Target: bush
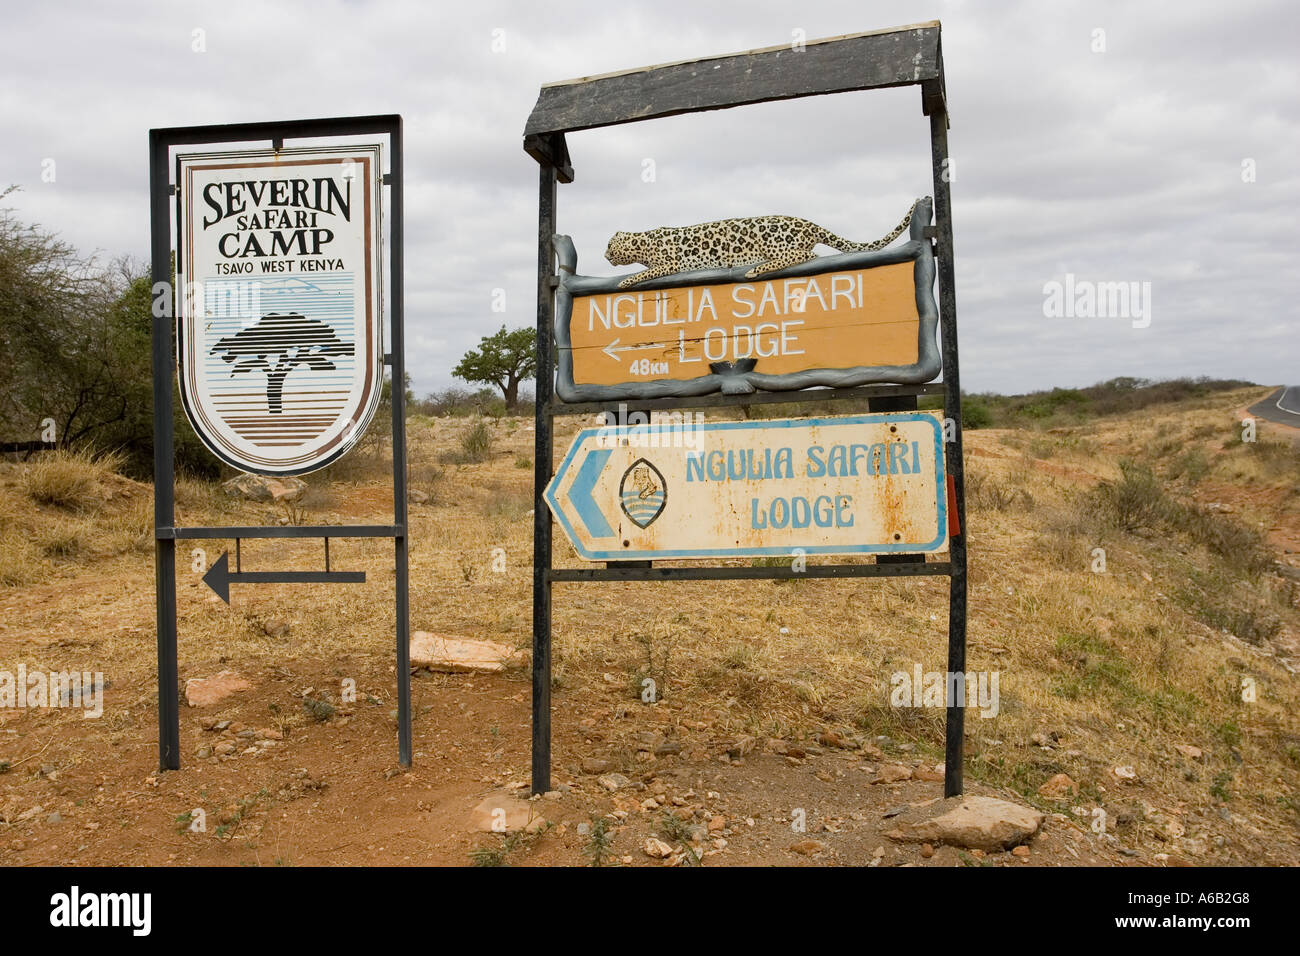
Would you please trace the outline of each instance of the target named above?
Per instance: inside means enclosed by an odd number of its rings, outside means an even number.
[[[408,475],[408,487],[422,492],[428,496],[428,503],[433,503],[439,499],[446,474],[446,469],[433,464],[424,463],[410,467]]]
[[[430,393],[421,401],[414,404],[413,410],[421,414],[435,417],[462,416],[477,414],[483,406],[497,398],[491,389],[483,388],[473,391],[461,387],[451,386],[439,392]]]
[[[1004,481],[995,480],[982,471],[968,469],[965,474],[965,492],[967,504],[973,510],[987,510],[1006,511],[1017,506],[1027,511],[1033,508],[1034,500],[1027,490],[1013,487]]]
[[[1255,573],[1270,567],[1273,559],[1265,538],[1261,532],[1226,515],[1192,503],[1185,503],[1168,497],[1151,468],[1128,461],[1120,461],[1120,481],[1100,484],[1093,494],[1093,501],[1100,506],[1099,513],[1113,525],[1130,532],[1142,529],[1162,529],[1171,534],[1181,534],[1203,547],[1237,570]]]
[[[1117,482],[1103,482],[1098,487],[1096,493],[1108,517],[1117,527],[1130,532],[1145,528],[1155,528],[1168,513],[1169,505],[1161,485],[1150,468],[1123,459],[1119,464],[1121,476]]]
[[[123,463],[123,456],[117,453],[100,456],[89,450],[72,452],[60,451],[49,453],[26,465],[20,473],[19,484],[24,493],[36,503],[76,511],[90,510],[100,500],[99,483],[106,475],[116,473]]]
[[[1194,504],[1175,504],[1170,511],[1170,524],[1185,533],[1190,538],[1229,564],[1248,572],[1261,572],[1272,565],[1273,557],[1265,537],[1260,531],[1228,516]]]
[[[985,401],[975,396],[963,396],[961,410],[962,425],[963,429],[971,429],[988,428],[993,426],[993,413]]]
[[[491,430],[486,422],[479,420],[460,438],[460,445],[465,461],[478,463],[484,461],[490,456],[493,439]]]
[[[989,427],[1006,428],[1035,423],[1072,422],[1135,411],[1155,405],[1175,403],[1251,386],[1250,382],[1201,378],[1184,378],[1158,382],[1135,378],[1118,378],[1083,388],[1059,388],[1020,395],[1004,395],[989,393],[963,396],[963,425],[968,428]],[[984,408],[990,421],[968,420],[967,406]],[[921,407],[937,407],[923,398]]]

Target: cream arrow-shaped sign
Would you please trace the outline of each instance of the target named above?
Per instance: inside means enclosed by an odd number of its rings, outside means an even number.
[[[827,418],[736,422],[679,422],[586,429],[578,434],[544,493],[549,508],[580,557],[592,561],[831,554],[930,553],[948,549],[948,521],[942,419],[931,412],[899,412]]]

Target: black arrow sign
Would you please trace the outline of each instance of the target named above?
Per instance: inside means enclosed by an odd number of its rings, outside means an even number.
[[[230,572],[228,566],[228,552],[223,552],[221,556],[211,567],[203,578],[203,582],[229,605],[229,585],[248,583],[365,583],[366,575],[365,571],[306,571]]]

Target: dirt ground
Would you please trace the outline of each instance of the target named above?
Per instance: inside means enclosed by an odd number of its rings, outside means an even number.
[[[1183,455],[1197,429],[1204,429],[1209,471],[1179,492],[1261,527],[1283,567],[1300,568],[1300,515],[1293,476],[1275,474],[1226,442],[1245,395],[1228,395],[1197,407],[1043,433],[967,432],[969,461],[986,483],[971,501],[971,667],[1003,671],[1003,712],[988,722],[968,714],[966,790],[1038,807],[1048,818],[1025,855],[924,847],[891,839],[898,814],[942,797],[942,712],[889,707],[890,672],[942,666],[944,581],[557,585],[552,788],[531,803],[536,832],[493,833],[479,826],[483,812],[517,807],[529,784],[529,681],[526,665],[496,675],[413,673],[414,766],[397,765],[390,550],[373,541],[337,545],[333,567],[367,569],[369,582],[354,586],[235,586],[227,608],[180,554],[180,681],[233,669],[252,686],[210,707],[182,707],[180,771],[158,772],[152,553],[148,533],[149,488],[115,478],[97,511],[69,515],[43,506],[24,535],[39,543],[48,526],[75,544],[45,551],[37,579],[0,588],[0,662],[5,669],[102,671],[106,682],[102,718],[64,707],[0,709],[0,865],[586,865],[784,865],[1008,866],[1283,864],[1300,863],[1300,733],[1293,656],[1300,615],[1284,569],[1242,583],[1242,601],[1279,625],[1260,640],[1240,638],[1178,588],[1217,567],[1197,546],[1121,532],[1106,540],[1110,572],[1090,575],[1078,495],[1115,475],[1115,458],[1167,441]],[[531,425],[523,419],[494,422],[493,454],[482,464],[452,461],[465,421],[413,422],[413,484],[432,498],[412,507],[412,628],[530,646]],[[314,524],[382,521],[388,493],[377,469],[317,482],[293,520]],[[191,481],[178,492],[182,523],[258,523],[287,516]],[[244,544],[244,568],[315,567],[315,547]],[[1044,797],[1039,788],[1059,772],[1079,782],[1069,799]],[[660,679],[661,700],[643,704],[634,691],[646,673]],[[1259,682],[1259,702],[1243,706],[1233,690],[1243,674]],[[21,466],[7,465],[0,479],[16,509]],[[669,845],[664,859],[646,854],[652,836]],[[557,564],[578,564],[557,534]],[[579,423],[567,422],[556,444],[563,450]],[[202,563],[214,561],[224,545],[212,541]],[[990,498],[993,482],[1012,500]],[[611,793],[608,774],[627,779]]]

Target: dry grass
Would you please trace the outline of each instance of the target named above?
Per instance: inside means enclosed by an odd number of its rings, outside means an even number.
[[[6,521],[4,530],[0,534],[0,586],[12,587],[32,583],[40,579],[44,568],[44,562],[39,550],[29,537],[21,532]]]
[[[41,455],[24,466],[19,473],[19,488],[36,504],[56,507],[76,511],[88,511],[96,507],[105,475],[116,475],[124,460],[124,456],[117,454],[99,454],[91,450],[70,452],[61,450]]]
[[[150,489],[120,476],[121,456],[59,451],[24,464],[0,464],[0,520],[4,521],[0,538],[0,585],[14,587],[73,572],[80,563],[112,555],[149,552],[153,542],[153,515]]]

